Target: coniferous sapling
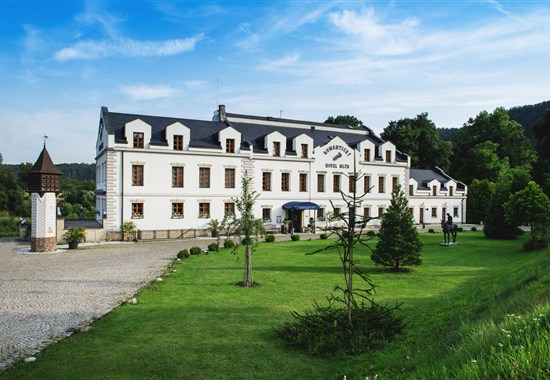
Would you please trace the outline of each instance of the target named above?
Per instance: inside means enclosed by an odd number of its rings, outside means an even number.
[[[382,218],[379,233],[379,241],[372,253],[371,258],[375,263],[383,266],[390,267],[392,271],[411,271],[401,267],[412,265],[420,265],[422,261],[420,257],[422,246],[418,233],[414,225],[414,221],[409,209],[408,202],[400,185],[398,185],[392,194],[391,203]]]

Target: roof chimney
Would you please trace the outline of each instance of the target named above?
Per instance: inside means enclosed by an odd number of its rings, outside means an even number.
[[[226,121],[226,114],[225,105],[221,104],[220,103],[218,111],[219,121],[222,122]]]

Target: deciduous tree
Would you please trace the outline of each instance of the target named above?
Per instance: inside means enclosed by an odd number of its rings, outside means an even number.
[[[265,231],[262,220],[254,217],[254,208],[255,202],[260,194],[251,189],[251,179],[246,172],[242,175],[241,186],[241,196],[234,199],[236,208],[239,213],[238,217],[234,214],[231,228],[232,234],[238,238],[237,244],[235,246],[233,252],[236,253],[240,246],[244,245],[244,271],[242,285],[244,287],[250,287],[254,286],[252,267],[252,254],[257,242],[259,236],[264,235]]]
[[[474,118],[469,120],[453,137],[454,153],[451,169],[451,174],[469,184],[475,178],[484,179],[477,174],[473,177],[472,172],[482,172],[489,168],[494,167],[494,153],[502,163],[506,160],[511,168],[524,167],[529,170],[536,159],[536,153],[530,141],[525,137],[523,129],[520,124],[510,119],[507,111],[503,108],[497,108],[491,114],[484,110]],[[497,145],[478,145],[488,142]]]
[[[504,239],[516,239],[520,232],[515,221],[509,221],[505,216],[504,205],[509,199],[512,194],[524,188],[529,181],[529,174],[525,169],[517,168],[513,169],[503,168],[495,185],[495,190],[493,194],[486,214],[484,228],[484,233],[487,238]]]
[[[451,142],[443,140],[435,125],[428,117],[428,113],[422,113],[413,118],[406,118],[390,122],[381,135],[384,140],[390,141],[396,145],[397,149],[411,156],[411,165],[415,168],[432,168],[436,165],[445,171],[449,169],[453,146]]]
[[[468,187],[467,204],[467,222],[478,224],[485,220],[490,202],[495,189],[495,183],[487,179],[474,179]]]
[[[356,117],[351,115],[340,115],[336,117],[329,116],[325,121],[325,123],[335,124],[340,125],[358,127],[363,126],[363,122]]]
[[[509,199],[504,205],[506,219],[513,224],[526,224],[530,226],[531,232],[531,243],[534,248],[540,247],[544,247],[548,245],[547,236],[550,226],[550,201],[539,185],[531,180],[525,188],[511,195]]]

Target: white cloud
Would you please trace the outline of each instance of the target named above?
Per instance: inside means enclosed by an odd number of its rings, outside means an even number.
[[[167,86],[159,85],[134,84],[134,85],[120,85],[120,91],[135,100],[147,100],[170,97],[178,94],[180,91],[179,89]]]
[[[292,54],[284,56],[282,58],[261,64],[258,68],[262,70],[273,70],[291,67],[295,65],[299,61],[300,55],[298,52]]]
[[[367,49],[370,54],[379,55],[397,55],[409,53],[413,48],[412,39],[417,35],[417,28],[420,24],[420,20],[412,17],[407,18],[400,23],[390,24],[383,24],[376,16],[374,9],[371,8],[359,14],[354,11],[350,11],[334,12],[330,14],[330,20],[332,24],[346,34],[356,37],[363,46],[363,49]]]
[[[113,56],[145,57],[150,56],[168,56],[175,55],[193,50],[198,42],[203,39],[203,34],[185,39],[173,39],[162,41],[140,41],[132,39],[107,40],[97,41],[93,40],[81,41],[72,46],[61,49],[55,53],[54,58],[58,61],[63,61],[81,59],[92,59]]]

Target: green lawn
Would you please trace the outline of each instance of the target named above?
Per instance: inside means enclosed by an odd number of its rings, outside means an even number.
[[[522,252],[522,241],[497,241],[484,239],[482,233],[464,233],[459,235],[460,247],[440,247],[441,235],[423,234],[423,265],[416,267],[416,273],[400,274],[388,273],[374,266],[366,249],[356,256],[378,286],[376,298],[380,302],[404,302],[401,311],[406,317],[406,333],[380,350],[356,357],[315,357],[285,348],[274,332],[274,328],[291,319],[290,311],[300,311],[310,308],[314,300],[324,302],[335,284],[342,282],[341,265],[336,252],[304,255],[327,245],[327,241],[307,241],[260,244],[253,256],[254,279],[261,287],[246,289],[235,286],[242,276],[243,259],[225,250],[174,263],[162,282],[141,291],[138,296],[139,304],[120,307],[94,325],[90,332],[77,334],[44,350],[34,363],[22,363],[1,374],[0,378],[37,378],[208,379],[343,379],[364,379],[377,373],[381,379],[439,377],[444,367],[458,369],[470,356],[455,352],[482,325],[502,322],[508,313],[524,314],[538,304],[549,305],[549,251]]]

